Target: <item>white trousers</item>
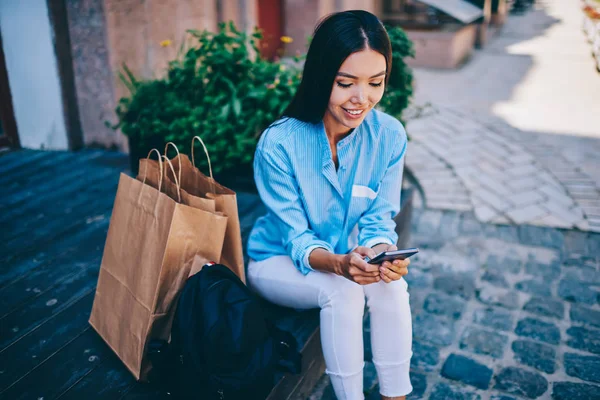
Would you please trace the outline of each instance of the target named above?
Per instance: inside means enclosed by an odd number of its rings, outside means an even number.
[[[313,271],[306,276],[298,271],[289,256],[275,256],[260,262],[250,260],[247,274],[249,286],[264,298],[278,305],[299,309],[320,308],[320,320],[321,338],[327,373],[330,377],[335,394],[339,400],[364,399],[363,388],[364,351],[363,344],[363,319],[365,300],[370,312],[371,338],[373,361],[377,372],[381,394],[390,397],[406,395],[412,391],[409,373],[410,361],[412,354],[412,327],[407,284],[403,279],[389,283],[382,281],[368,285],[360,285],[332,273]]]

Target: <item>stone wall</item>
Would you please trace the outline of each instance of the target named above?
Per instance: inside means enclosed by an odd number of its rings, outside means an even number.
[[[104,4],[102,0],[66,0],[67,14],[72,52],[73,66],[76,90],[77,103],[85,146],[122,147],[124,140],[123,135],[106,126],[105,121],[115,122],[114,109],[116,105],[114,86],[114,74],[110,65],[105,20]]]

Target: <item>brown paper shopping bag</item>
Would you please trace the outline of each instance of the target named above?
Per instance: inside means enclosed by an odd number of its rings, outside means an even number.
[[[104,250],[94,302],[89,322],[115,352],[137,379],[145,379],[150,368],[146,355],[146,346],[150,339],[168,339],[170,332],[175,301],[188,276],[193,260],[197,256],[207,260],[215,260],[220,257],[227,225],[227,217],[178,203],[158,189],[125,175],[121,174]]]
[[[184,154],[179,154],[171,160],[175,170],[179,170],[177,179],[181,182],[181,188],[191,195],[215,200],[216,211],[219,211],[228,216],[227,226],[222,253],[220,259],[220,263],[229,267],[245,284],[245,275],[243,251],[236,193],[232,190],[220,184],[213,179],[210,158],[204,144],[200,138],[197,136],[192,139],[192,146],[191,150],[192,160]],[[197,139],[202,145],[209,162],[210,178],[205,175],[195,167],[194,158],[194,141]],[[167,171],[167,175],[172,179],[175,176]]]
[[[210,212],[216,212],[215,200],[191,195],[183,189],[177,187],[176,183],[167,178],[164,172],[168,169],[163,167],[162,177],[161,181],[161,176],[160,167],[158,161],[147,158],[139,160],[139,173],[136,179],[142,181],[159,190],[159,182],[161,185],[161,191],[177,202],[199,209]],[[171,176],[175,175],[174,168],[169,160],[166,159],[172,171],[173,171]],[[162,158],[167,158],[163,154]]]

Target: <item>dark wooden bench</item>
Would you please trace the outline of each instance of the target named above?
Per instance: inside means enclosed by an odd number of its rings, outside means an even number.
[[[88,323],[99,267],[120,172],[128,170],[128,157],[122,153],[94,150],[75,152],[52,152],[22,150],[0,154],[1,215],[0,269],[0,399],[152,399],[161,397],[151,386],[138,383]],[[279,375],[269,400],[306,398],[325,369],[319,335],[319,310],[297,311],[265,303],[265,308],[278,326],[289,331],[296,337],[303,355],[302,374]],[[264,213],[264,207],[255,194],[239,193],[238,203],[244,245],[255,219]]]
[[[120,153],[92,150],[73,153],[21,150],[0,155],[0,183],[3,189],[0,197],[2,236],[0,243],[0,359],[0,398],[15,399],[45,398],[79,399],[160,398],[149,385],[137,383],[118,359],[88,324],[102,252],[120,172],[128,169],[128,157]],[[293,333],[303,351],[303,374],[279,376],[270,399],[300,398],[308,394],[324,370],[318,330],[318,310],[300,312],[264,303],[268,312],[280,327]],[[264,212],[264,207],[256,195],[239,193],[238,202],[244,244],[256,218]]]

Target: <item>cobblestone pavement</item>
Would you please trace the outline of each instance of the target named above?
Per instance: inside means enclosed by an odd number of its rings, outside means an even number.
[[[600,399],[600,234],[526,225],[512,226],[480,223],[472,212],[419,209],[414,211],[411,242],[423,250],[414,259],[407,277],[411,299],[414,338],[411,374],[414,390],[408,399],[488,399],[499,400],[522,399]],[[365,389],[368,400],[379,399],[376,373],[372,363],[368,318],[365,322]],[[328,378],[324,376],[309,399],[335,399]]]
[[[485,116],[473,117],[464,111],[432,106],[422,118],[411,120],[406,126],[411,138],[408,150],[407,163],[424,191],[427,208],[467,211],[473,210],[479,221],[505,224],[515,223],[564,228],[575,228],[600,232],[600,139],[527,133],[512,127],[496,117]]]
[[[483,50],[477,51],[466,65],[454,72],[415,68],[416,93],[415,98],[416,109],[428,103],[419,118],[409,119],[407,128],[410,138],[407,163],[423,187],[427,208],[467,211],[473,210],[479,221],[503,224],[526,224],[600,232],[600,111],[600,76],[595,71],[581,29],[581,13],[576,2],[554,1],[543,2],[538,9],[519,17],[511,16],[504,28]]]

